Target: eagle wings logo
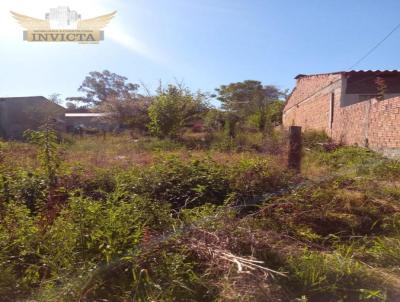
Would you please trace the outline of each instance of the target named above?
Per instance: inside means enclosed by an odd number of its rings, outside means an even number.
[[[111,20],[116,14],[116,10],[114,12],[101,16],[89,19],[79,20],[78,19],[76,29],[79,30],[102,30]],[[50,30],[51,28],[49,20],[38,19],[24,15],[11,11],[11,13],[18,22],[22,27],[28,30]]]
[[[70,10],[69,7],[61,6],[59,7],[50,9],[50,12],[45,14],[45,19],[34,18],[11,11],[11,14],[24,29],[24,40],[31,42],[67,42],[90,43],[97,43],[104,39],[104,34],[103,29],[111,20],[116,15],[116,11],[105,15],[89,19],[82,19],[80,14],[73,10]]]

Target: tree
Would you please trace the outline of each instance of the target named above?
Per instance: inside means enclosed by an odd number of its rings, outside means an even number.
[[[62,104],[61,94],[57,93],[54,93],[50,95],[48,99],[52,102],[54,102],[54,103],[59,105]]]
[[[67,102],[66,104],[66,108],[71,111],[74,110],[78,109],[77,108],[77,105],[75,103],[71,102]]]
[[[180,135],[183,128],[195,118],[204,113],[207,108],[207,105],[204,99],[204,95],[200,93],[194,95],[187,89],[179,86],[169,85],[166,90],[159,90],[159,95],[156,96],[149,108],[149,112],[150,122],[148,127],[152,133],[160,138],[169,137],[167,138],[175,139]]]
[[[205,116],[204,121],[205,125],[209,132],[215,131],[219,131],[224,127],[226,120],[225,116],[225,112],[215,108],[210,108]]]
[[[257,116],[257,125],[260,131],[264,131],[267,124],[267,116],[268,106],[272,101],[280,98],[283,94],[277,87],[270,85],[263,85],[261,82],[252,80],[247,80],[243,82],[232,83],[228,85],[223,85],[216,89],[218,94],[217,98],[222,104],[222,108],[232,114],[236,115],[238,120],[243,121],[250,116],[256,114]]]
[[[267,112],[267,120],[271,122],[272,125],[278,125],[282,123],[282,120],[283,110],[285,106],[285,104],[284,102],[279,100],[274,100],[276,101],[273,101],[269,104]]]
[[[110,98],[127,100],[125,99],[131,99],[136,97],[139,86],[140,85],[127,82],[127,78],[123,76],[113,73],[107,70],[102,71],[104,72],[90,72],[83,82],[78,91],[85,93],[87,95],[84,97],[71,97],[66,100],[70,101],[81,102],[87,103],[91,105],[98,105]]]
[[[125,99],[121,100],[114,98],[109,98],[104,102],[98,106],[97,111],[111,113],[103,118],[103,119],[111,123],[116,124],[125,128],[138,130],[143,133],[147,130],[147,125],[149,124],[150,120],[148,113],[148,111],[152,98],[140,96],[134,99]]]

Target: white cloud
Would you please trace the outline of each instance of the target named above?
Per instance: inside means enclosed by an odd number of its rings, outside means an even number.
[[[68,6],[72,9],[77,11],[81,14],[83,18],[91,18],[114,11],[120,2],[120,0],[62,0],[58,1],[50,0],[38,0],[34,1],[30,0],[1,0],[0,5],[0,34],[3,38],[7,37],[8,41],[21,44],[14,39],[20,39],[21,35],[21,29],[16,22],[11,16],[10,11],[15,11],[19,13],[28,15],[32,17],[44,19],[44,14],[51,8],[58,6]],[[127,31],[122,24],[121,20],[118,20],[119,15],[117,13],[117,17],[105,28],[105,36],[115,43],[130,50],[132,52],[152,60],[161,62],[160,57],[150,50],[148,46],[144,42],[140,41]]]

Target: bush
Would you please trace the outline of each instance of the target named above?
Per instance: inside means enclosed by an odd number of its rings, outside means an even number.
[[[203,112],[206,107],[202,96],[199,94],[195,96],[187,89],[184,89],[171,85],[164,91],[160,91],[159,95],[155,97],[148,110],[150,121],[148,126],[152,134],[160,138],[166,138],[175,139],[179,137],[187,123]]]
[[[236,202],[249,204],[258,203],[263,200],[263,195],[269,193],[279,190],[282,186],[287,184],[289,180],[289,176],[279,164],[268,158],[251,158],[247,159],[243,159],[229,168],[229,185],[232,199]]]
[[[41,219],[39,216],[31,216],[29,210],[25,205],[11,202],[6,206],[0,227],[0,266],[4,272],[0,280],[0,284],[7,284],[15,282],[14,297],[27,295],[33,289],[45,281],[48,288],[55,287],[60,280],[66,280],[68,275],[85,274],[99,265],[111,263],[115,259],[134,254],[137,250],[145,232],[166,232],[172,225],[168,207],[137,197],[125,197],[120,201],[121,195],[111,195],[107,201],[102,203],[94,201],[88,198],[73,197],[67,207],[63,209],[57,218],[45,229],[39,228]],[[0,293],[4,294],[0,299],[2,301],[6,300],[9,293],[1,288]]]
[[[124,191],[134,194],[145,196],[153,200],[170,203],[174,209],[187,208],[191,208],[208,203],[220,205],[225,201],[228,196],[230,201],[252,204],[257,199],[262,199],[263,194],[277,190],[288,181],[288,175],[272,159],[244,159],[232,165],[222,165],[210,160],[198,160],[184,161],[176,157],[167,157],[147,169],[136,169],[130,172],[121,174],[118,178],[118,186],[120,191]]]
[[[41,266],[40,263],[40,253],[41,249],[40,230],[38,226],[38,219],[34,216],[30,215],[30,211],[24,204],[13,202],[9,202],[5,207],[4,212],[1,216],[0,233],[0,266],[2,273],[0,279],[0,283],[5,284],[12,284],[10,291],[0,288],[0,301],[15,301],[17,297],[22,297],[28,294],[40,281]]]
[[[8,199],[17,201],[21,202],[25,204],[32,214],[35,214],[44,204],[47,198],[47,194],[48,192],[46,184],[46,177],[37,173],[26,172],[24,171],[18,170],[13,174],[12,178],[8,178],[8,185],[9,195]]]
[[[305,131],[302,136],[303,142],[304,147],[312,149],[318,149],[322,150],[322,145],[331,142],[331,140],[328,136],[324,131],[312,131],[308,130],[310,131]]]
[[[107,197],[108,193],[114,192],[116,186],[116,182],[115,178],[117,173],[116,171],[107,170],[98,168],[91,171],[92,175],[71,175],[76,178],[71,181],[75,181],[73,188],[70,188],[70,190],[81,190],[84,195],[92,198],[98,200],[103,200]],[[80,182],[76,183],[77,179]]]
[[[194,207],[209,202],[217,204],[222,204],[227,193],[227,184],[225,172],[222,166],[210,160],[194,160],[185,162],[176,157],[167,157],[147,169],[136,169],[128,173],[124,173],[118,177],[118,182],[119,190],[129,192],[134,194],[146,196],[156,201],[170,203],[174,208],[189,207]]]

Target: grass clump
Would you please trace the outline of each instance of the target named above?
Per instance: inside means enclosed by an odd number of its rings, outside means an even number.
[[[301,288],[303,295],[312,301],[320,301],[321,298],[325,301],[386,301],[386,291],[382,288],[371,279],[368,273],[368,269],[360,262],[348,256],[344,256],[338,253],[321,253],[306,251],[298,257],[291,257],[288,262],[289,268],[292,272],[291,281],[297,283]]]

